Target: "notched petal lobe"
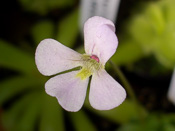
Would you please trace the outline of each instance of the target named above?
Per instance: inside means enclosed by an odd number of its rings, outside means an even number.
[[[97,73],[99,74],[94,74],[92,77],[90,88],[89,100],[92,107],[99,110],[109,110],[118,106],[124,101],[126,97],[126,93],[123,87],[108,74],[105,70],[102,70]]]

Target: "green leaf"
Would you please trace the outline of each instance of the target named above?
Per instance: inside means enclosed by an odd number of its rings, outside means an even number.
[[[120,43],[119,46],[116,52],[112,58],[110,59],[118,65],[121,66],[119,65],[124,65],[133,63],[138,60],[145,56],[145,54],[143,52],[142,48],[137,44],[132,41],[122,41],[121,45]]]
[[[111,110],[103,111],[99,111],[94,109],[89,105],[87,101],[85,101],[85,106],[91,111],[95,113],[112,121],[118,124],[122,124],[126,123],[135,118],[135,119],[139,119],[138,115],[139,115],[134,102],[130,100],[125,100],[121,105]],[[144,118],[147,114],[146,111],[141,107],[139,107],[139,111],[140,110],[143,115],[144,113]]]
[[[88,117],[85,113],[85,112],[81,110],[75,113],[69,113],[70,118],[72,122],[75,127],[75,130],[78,131],[83,131],[81,130],[86,131],[96,131],[96,128],[95,127]]]
[[[27,105],[27,107],[23,110],[26,110],[22,113],[21,114],[21,115],[19,119],[19,122],[18,120],[14,129],[14,131],[31,131],[35,130],[36,126],[35,128],[36,125],[35,125],[39,117],[41,108],[40,104],[41,100],[41,91],[40,93],[38,92],[37,94],[33,95],[33,97]]]
[[[29,77],[21,76],[17,77],[15,77],[1,82],[0,85],[0,105],[1,105],[14,96],[25,90],[35,88],[38,86],[38,87],[42,85],[41,82],[33,78],[33,79]]]
[[[145,128],[142,127],[141,129],[141,123],[136,123],[132,122],[134,123],[129,123],[120,127],[117,131],[131,131],[129,130],[136,131],[140,131],[142,128],[142,131],[147,131],[143,129]],[[153,131],[152,129],[151,131]]]
[[[174,30],[175,28],[171,28],[173,29],[166,29],[162,35],[162,37],[157,40],[158,42],[156,44],[155,55],[160,62],[167,67],[172,68],[173,70],[175,63],[175,44],[172,42],[175,42],[175,30]]]
[[[69,0],[19,0],[20,3],[24,9],[28,11],[35,12],[41,15],[45,15],[50,11],[54,9],[60,8],[69,7],[73,5],[75,1]]]
[[[12,105],[11,105],[10,109],[4,111],[2,115],[2,122],[4,127],[9,131],[14,131],[14,129],[21,117],[22,113],[25,113],[25,109],[28,107],[28,103],[32,102],[30,101],[35,101],[35,97],[34,96],[38,95],[38,92],[32,92],[34,93],[29,93],[27,94]]]
[[[146,16],[147,14],[146,18],[147,16],[149,21],[150,19],[149,23],[150,21],[150,27],[151,25],[153,29],[155,29],[153,30],[157,32],[155,33],[159,35],[164,31],[165,25],[165,21],[163,15],[163,13],[160,7],[160,5],[153,3],[155,4],[150,4],[147,9],[146,12]]]
[[[36,66],[34,62],[34,53],[32,58],[32,55],[27,54],[25,51],[18,49],[10,44],[2,40],[0,40],[0,66],[1,66],[12,69],[18,71],[22,72],[20,73],[28,74],[32,75],[36,73],[34,72],[38,72]]]
[[[175,13],[174,15],[175,10],[174,5],[174,1],[170,0],[166,0],[168,1],[159,1],[147,3],[147,4],[143,10],[137,14],[133,16],[133,18],[128,22],[128,29],[126,29],[126,32],[129,32],[130,36],[127,40],[133,40],[137,42],[142,48],[144,52],[145,53],[150,54],[154,54],[161,64],[168,68],[173,69],[175,64],[175,43],[174,45],[175,39]]]
[[[174,131],[175,129],[175,114],[174,113],[171,113],[167,114],[163,114],[162,117],[162,121],[164,128],[165,131]],[[158,116],[159,118],[159,115]]]
[[[38,45],[41,40],[48,38],[53,38],[54,36],[54,27],[55,29],[54,24],[52,21],[46,20],[45,21],[41,21],[37,23],[33,26],[32,30],[31,31],[33,32],[31,32],[36,45]]]
[[[126,123],[119,128],[118,131],[126,131],[130,130],[135,131],[142,131],[140,130],[147,131],[174,131],[175,129],[175,124],[174,126],[175,120],[175,114],[166,114],[156,113],[152,113],[148,115],[146,119],[145,119],[141,122],[137,120],[131,121],[127,123]]]
[[[175,12],[174,4],[175,6],[175,1],[173,0],[165,0],[167,1],[163,1],[159,2],[160,5],[163,12],[164,17],[166,21],[168,24],[169,26],[170,24],[170,26],[174,24],[175,19],[175,15],[174,10]]]
[[[57,40],[63,44],[69,47],[73,47],[74,42],[75,44],[76,37],[77,39],[79,29],[78,26],[79,10],[77,9],[75,10],[61,21],[58,26],[58,31]]]
[[[43,93],[42,100],[43,100],[41,104],[42,108],[41,113],[41,119],[40,123],[39,128],[40,131],[64,131],[64,123],[63,112],[62,108],[59,105],[56,99],[56,98],[49,96],[45,93]]]
[[[132,19],[129,23],[128,30],[129,30],[128,32],[130,33],[131,37],[129,37],[129,40],[132,40],[136,42],[141,46],[143,51],[147,54],[148,54],[154,50],[154,40],[156,36],[157,38],[156,33],[157,32],[153,29],[151,25],[152,23],[144,14],[142,15],[138,15],[132,18]]]

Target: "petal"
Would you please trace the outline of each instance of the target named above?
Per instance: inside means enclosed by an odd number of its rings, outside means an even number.
[[[97,16],[96,16],[87,20],[86,24],[85,22],[84,30],[85,48],[86,53],[90,55],[95,55],[99,58],[101,63],[104,65],[108,60],[115,52],[118,45],[118,40],[116,35],[115,34],[115,28],[114,24],[110,20]]]
[[[93,74],[91,82],[90,89],[89,99],[91,106],[95,108],[95,109],[102,110],[108,110],[114,108],[118,106],[123,102],[126,97],[126,93],[123,87],[116,81],[104,70],[101,71],[97,73],[99,74]]]
[[[168,92],[168,98],[175,106],[175,68],[173,74],[170,85]]]
[[[52,39],[46,39],[42,41],[41,41],[36,50],[35,56],[35,60],[38,70],[44,75],[52,75],[66,70],[71,69],[75,67],[80,66],[80,63],[76,60],[80,60],[81,54],[63,45],[57,41]]]
[[[56,76],[50,79],[46,82],[45,87],[46,93],[52,96],[55,96],[58,100],[58,101],[63,108],[68,111],[72,111],[74,112],[79,110],[82,106],[84,102],[86,94],[87,86],[88,86],[88,82],[89,78],[82,80],[78,77],[76,77],[76,74],[80,71],[73,71],[71,72],[59,75]]]

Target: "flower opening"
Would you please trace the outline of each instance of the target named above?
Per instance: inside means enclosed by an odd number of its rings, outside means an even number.
[[[93,55],[92,56],[85,54],[83,54],[82,57],[82,61],[83,65],[81,70],[80,70],[76,76],[76,77],[80,77],[81,79],[82,80],[83,80],[90,76],[95,72],[99,71],[100,69],[104,69],[104,66],[99,62],[99,58],[97,56]]]

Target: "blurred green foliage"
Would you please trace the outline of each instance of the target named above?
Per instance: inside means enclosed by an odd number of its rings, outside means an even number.
[[[135,42],[130,40],[131,39],[125,39],[127,40],[120,41],[119,46],[115,54],[112,56],[111,60],[115,62],[118,65],[124,65],[131,64],[140,59],[144,57],[144,54],[141,47],[136,44]]]
[[[37,70],[34,59],[34,54],[35,50],[33,50],[29,53],[24,49],[20,47],[18,48],[11,43],[0,39],[0,67],[16,71],[18,74],[12,77],[6,79],[0,82],[0,107],[3,107],[2,115],[1,117],[2,123],[6,130],[11,131],[31,131],[35,130],[44,131],[63,131],[67,129],[67,123],[65,123],[65,113],[75,130],[80,131],[90,130],[93,131],[97,130],[96,126],[88,115],[84,109],[76,113],[66,112],[61,108],[56,99],[47,95],[44,90],[44,84],[48,78],[41,75]],[[175,63],[175,18],[175,7],[174,9],[175,2],[171,0],[154,2],[144,5],[144,10],[136,14],[138,15],[133,15],[127,23],[123,34],[118,35],[120,40],[118,49],[112,59],[118,66],[131,64],[146,56],[154,54],[159,61],[168,68],[172,68]],[[84,108],[94,114],[121,126],[120,131],[136,130],[142,130],[143,127],[148,130],[155,130],[170,131],[175,129],[173,124],[175,120],[174,118],[174,114],[168,115],[161,115],[161,116],[153,114],[147,116],[147,112],[143,107],[139,107],[145,116],[146,118],[145,122],[143,126],[138,122],[138,111],[136,110],[134,102],[129,99],[127,99],[121,106],[109,111],[97,111],[91,107],[87,100],[86,100]],[[56,39],[67,46],[72,48],[75,47],[78,51],[83,52],[83,46],[79,44],[75,45],[80,29],[78,25],[79,17],[79,7],[72,10],[58,21],[54,21],[49,18],[40,20],[34,23],[30,31],[30,34],[33,41],[33,45],[36,47],[40,41],[46,38],[52,38]],[[72,7],[76,1],[66,0],[19,0],[20,3],[25,11],[35,13],[42,17],[48,15],[48,13],[56,9],[60,9]]]
[[[123,125],[118,131],[130,131],[128,130],[137,131],[142,131],[140,130],[145,131],[174,131],[175,129],[175,114],[168,114],[164,115],[166,114],[157,113],[153,113],[151,114],[145,119],[144,123],[143,123],[133,120],[129,123]]]
[[[174,45],[175,39],[175,1],[173,0],[165,0],[167,1],[163,1],[151,2],[143,6],[143,10],[138,13],[134,14],[132,18],[127,21],[127,27],[125,28],[128,35],[126,41],[129,43],[135,43],[135,44],[141,48],[144,54],[147,55],[154,54],[157,59],[165,66],[168,68],[174,68],[175,62],[175,43]],[[135,53],[139,52],[136,50],[131,53]],[[137,54],[136,57],[138,57]]]
[[[19,49],[18,49],[7,42],[6,42],[2,40],[0,40],[0,66],[1,66],[12,69],[19,71],[24,74],[26,74],[31,75],[33,72],[33,70],[37,71],[36,68],[34,61],[34,55],[30,54],[27,53]]]
[[[54,37],[54,33],[55,29],[54,22],[50,20],[45,20],[41,21],[37,23],[35,23],[35,26],[34,24],[31,30],[31,34],[36,45],[38,45],[40,41],[46,38],[52,38]]]
[[[122,125],[123,124],[127,123],[132,119],[137,119],[137,120],[139,119],[137,107],[136,109],[135,104],[132,100],[125,100],[125,102],[120,105],[120,106],[109,111],[104,111],[94,110],[90,105],[88,101],[86,99],[85,103],[85,107],[86,107],[90,110],[96,114],[97,114],[110,120],[117,124],[117,123]],[[139,109],[143,115],[144,118],[145,116],[146,118],[147,114],[146,110],[142,107],[140,105]]]
[[[69,7],[73,5],[75,1],[71,0],[19,0],[19,1],[24,9],[25,10],[40,14],[41,15],[45,15],[51,11],[55,9],[62,8],[64,8]]]
[[[76,40],[79,32],[79,28],[77,27],[79,27],[78,23],[79,25],[79,10],[77,9],[72,12],[66,17],[61,21],[60,22],[58,26],[58,32],[56,38],[58,41],[62,43],[68,47],[72,48],[73,47]]]

